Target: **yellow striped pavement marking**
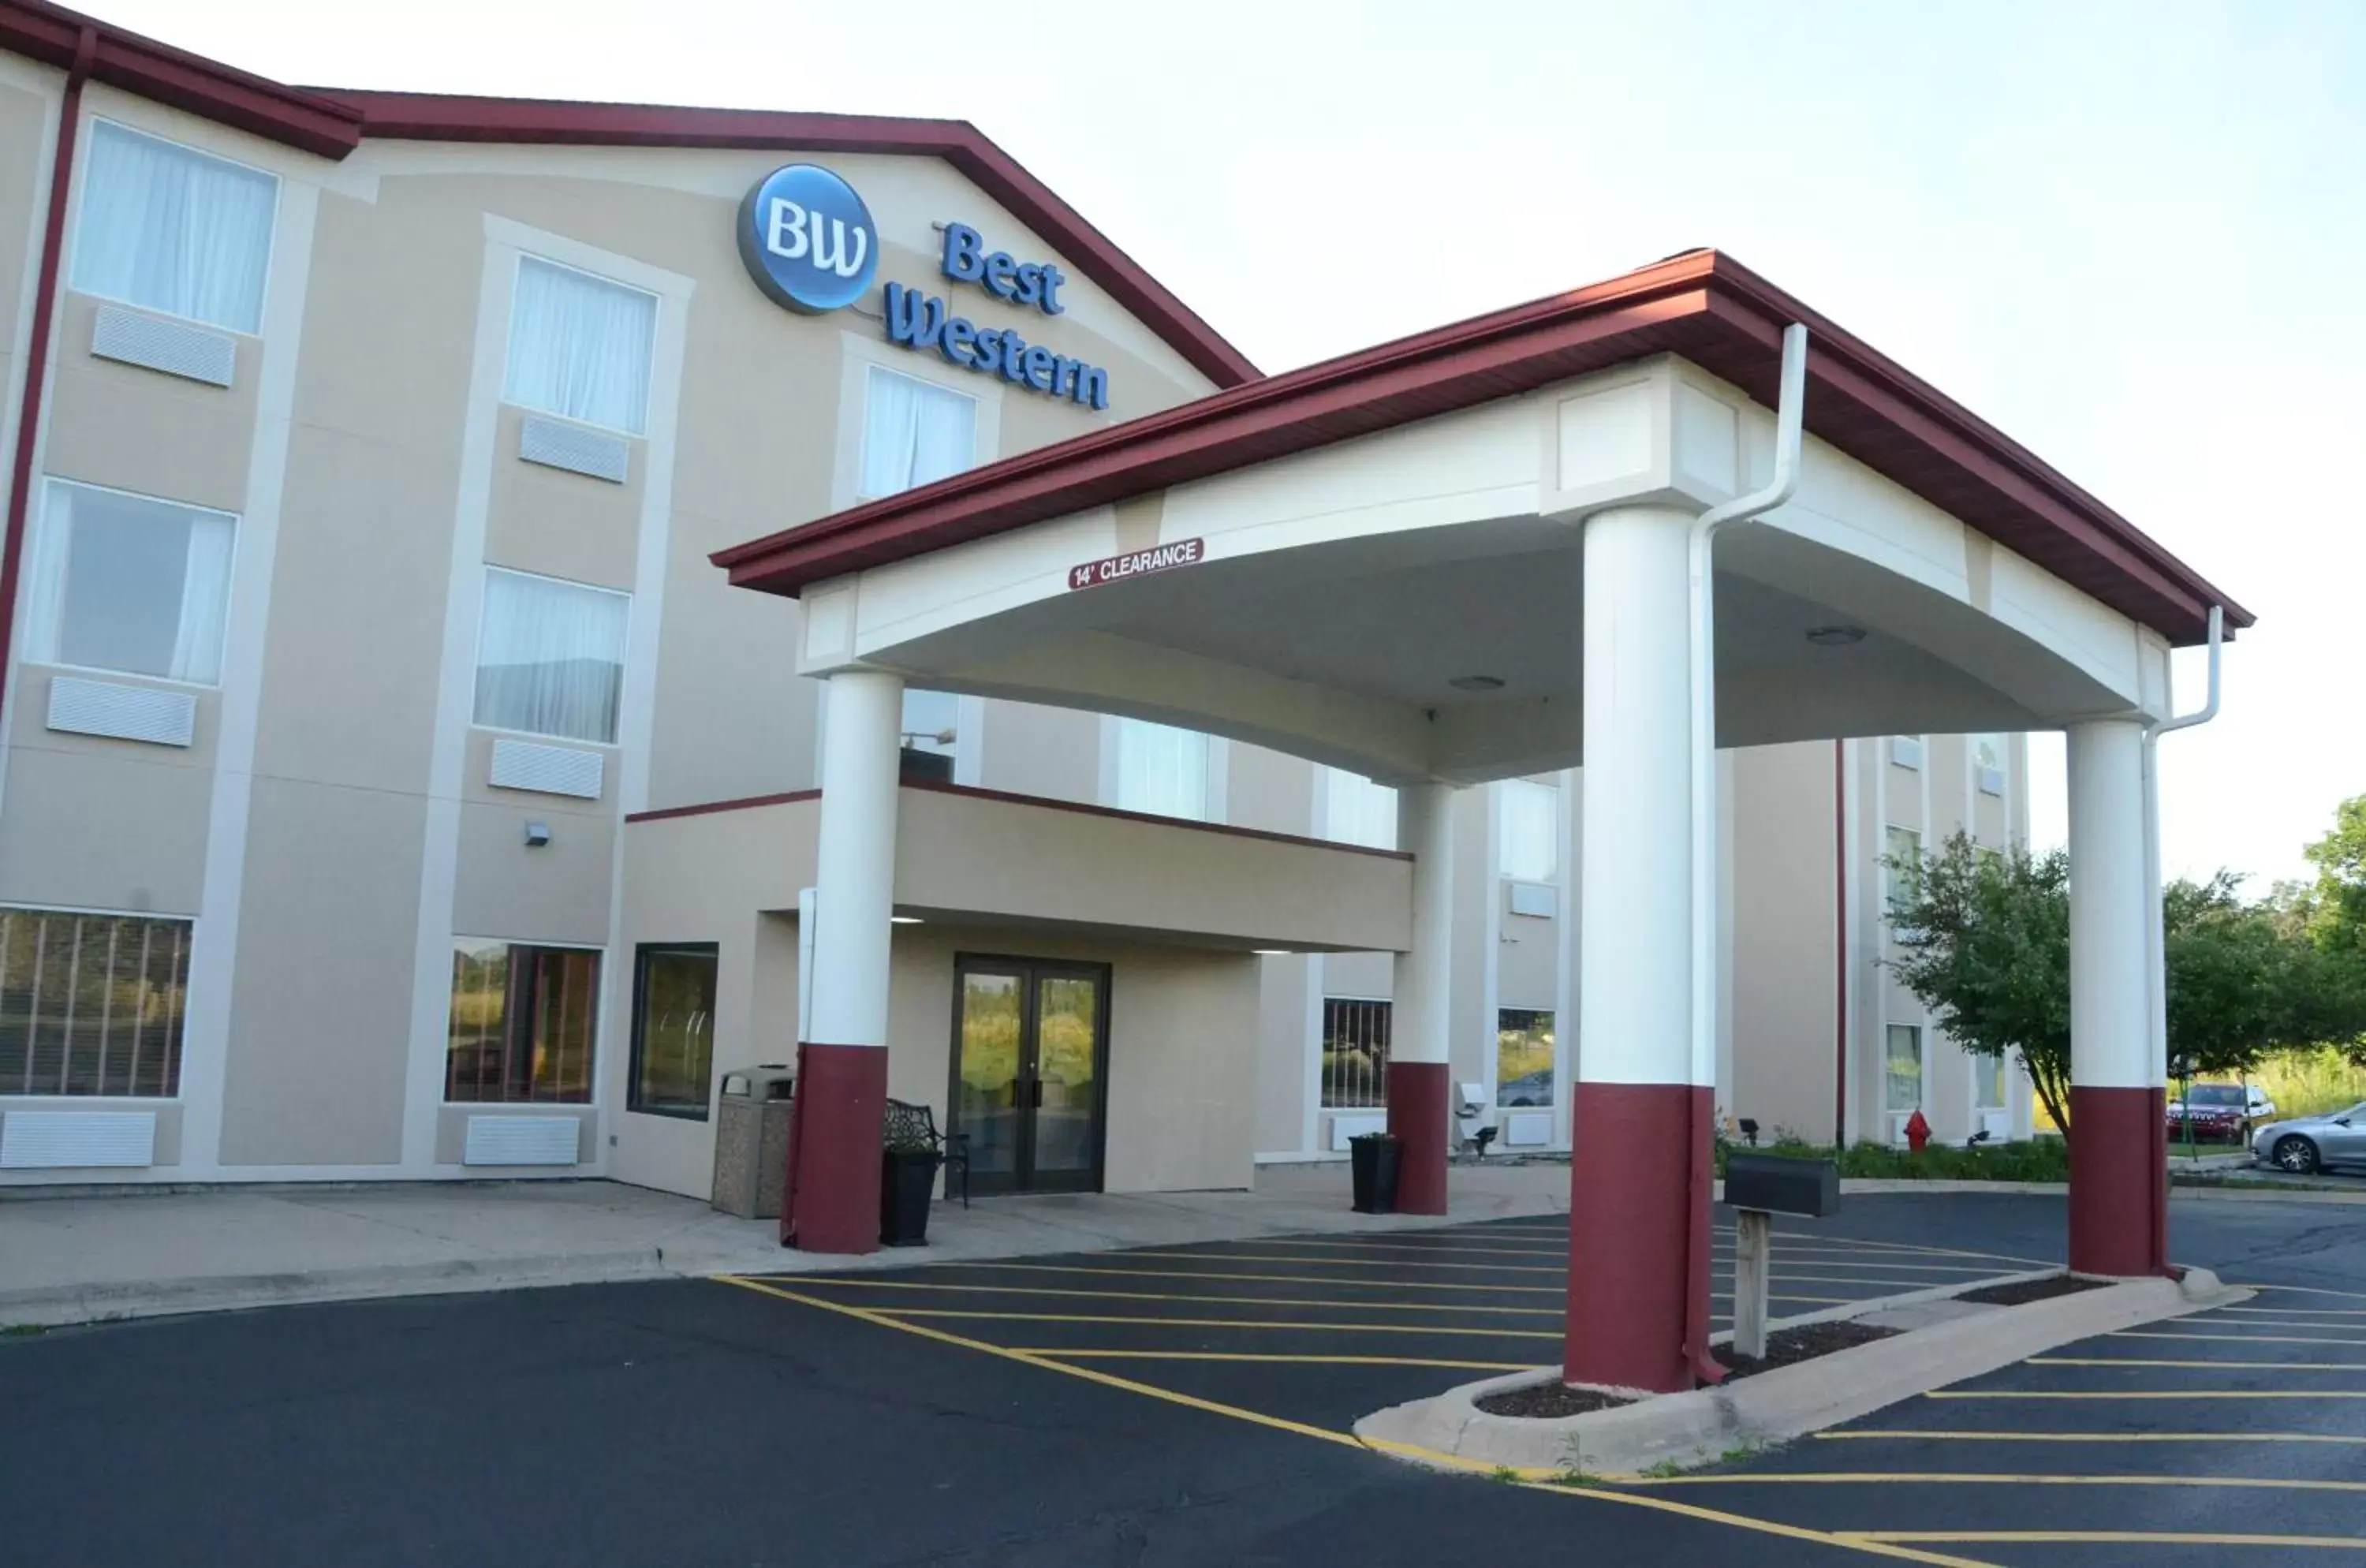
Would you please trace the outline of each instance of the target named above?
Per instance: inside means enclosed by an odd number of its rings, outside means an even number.
[[[1632,1483],[1646,1486],[1770,1483],[1886,1484],[1889,1483],[2052,1485],[2141,1487],[2155,1486],[2240,1488],[2366,1493],[2366,1482],[2187,1475],[2087,1475],[1962,1472],[1740,1472],[1673,1477]]]
[[[2285,1390],[2207,1390],[2187,1389],[2117,1391],[2060,1390],[1937,1390],[1925,1392],[1923,1398],[1942,1400],[2136,1401],[2141,1400],[2269,1400],[2288,1399],[2366,1400],[2366,1390],[2328,1390],[2314,1388]]]
[[[1836,1531],[1836,1539],[1847,1542],[1956,1544],[2137,1544],[2329,1548],[2366,1551],[2366,1537],[2302,1536],[2268,1534],[2053,1530],[1950,1531]]]
[[[2271,1442],[2315,1443],[2366,1447],[2366,1435],[2240,1431],[2159,1433],[1964,1431],[1960,1430],[1859,1429],[1818,1432],[1812,1436],[1820,1440],[1893,1439],[2083,1443]]]
[[[1195,1269],[1153,1269],[1090,1265],[1061,1265],[1010,1262],[978,1262],[946,1266],[962,1268],[1120,1277],[1314,1284],[1380,1289],[1478,1292],[1493,1293],[1528,1293],[1565,1299],[1566,1287],[1558,1285],[1497,1284],[1398,1280],[1362,1281],[1330,1276],[1234,1272]],[[1132,1253],[1127,1256],[1166,1258],[1188,1255]],[[1325,1258],[1314,1260],[1329,1267],[1335,1260]],[[812,1279],[819,1276],[792,1276],[798,1279]]]
[[[1015,1284],[979,1284],[864,1279],[859,1275],[815,1275],[803,1280],[803,1284],[840,1286],[857,1289],[904,1290],[964,1293],[1011,1294],[1177,1303],[1421,1312],[1451,1312],[1562,1318],[1564,1308],[1504,1306],[1457,1302],[1415,1303],[1207,1294],[1114,1290],[1103,1291]]]
[[[2356,1345],[2366,1344],[2366,1336],[2330,1337],[2300,1336],[2196,1334],[2138,1330],[2112,1331],[2107,1337],[2158,1340],[2181,1340],[2191,1342],[2231,1344],[2272,1344]]]
[[[1192,1351],[1043,1348],[1019,1348],[1019,1354],[1059,1359],[1135,1360],[1408,1367],[1501,1371],[1534,1370],[1534,1363],[1354,1355],[1303,1356],[1270,1354]]]
[[[1360,1333],[1523,1338],[1560,1342],[1564,1336],[1558,1330],[1502,1329],[1411,1324],[1361,1324],[1110,1314],[1010,1313],[953,1309],[872,1308],[877,1315],[901,1321],[915,1319],[1029,1323],[1057,1323],[1309,1332],[1321,1334]]]

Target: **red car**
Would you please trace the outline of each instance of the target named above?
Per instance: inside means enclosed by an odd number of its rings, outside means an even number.
[[[2188,1121],[2191,1122],[2191,1141],[2240,1143],[2246,1139],[2251,1114],[2249,1098],[2240,1084],[2191,1084],[2183,1101],[2171,1101],[2167,1108],[2167,1132],[2172,1143],[2188,1139]]]

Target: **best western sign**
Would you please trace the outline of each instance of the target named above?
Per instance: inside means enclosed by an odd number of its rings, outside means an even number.
[[[791,164],[775,170],[752,188],[740,206],[737,238],[742,259],[758,287],[777,302],[803,313],[824,313],[850,305],[871,288],[881,251],[876,227],[860,196],[838,175],[812,164]],[[955,312],[948,299],[891,281],[883,288],[883,314],[887,340],[917,352],[933,351],[948,363],[1036,393],[1102,411],[1110,404],[1107,369],[1030,342],[1016,327],[981,324]],[[1003,250],[989,250],[979,231],[963,223],[944,224],[940,270],[953,284],[972,286],[1002,305],[1054,318],[1066,310],[1059,293],[1068,277],[1052,263],[1022,261]]]

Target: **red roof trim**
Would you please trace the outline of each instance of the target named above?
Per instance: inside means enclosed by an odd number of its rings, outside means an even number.
[[[2252,616],[2126,521],[2010,438],[1845,331],[1727,256],[1697,250],[1571,293],[1550,297],[1266,379],[1020,456],[713,554],[735,584],[788,595],[831,577],[1525,391],[1622,362],[1665,352],[1684,355],[1770,405],[1776,400],[1781,327],[1796,320],[1810,329],[1807,427],[1822,439],[2179,644],[2201,640],[2210,605],[2224,604],[2229,628],[2251,625]]]
[[[85,27],[96,32],[98,47],[89,73],[94,80],[323,157],[341,159],[357,145],[361,133],[362,113],[349,105],[245,73],[40,0],[0,0],[0,48],[62,69],[71,67],[78,37]]]

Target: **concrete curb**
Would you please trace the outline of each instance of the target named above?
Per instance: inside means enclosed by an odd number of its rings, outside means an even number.
[[[1646,1399],[1635,1404],[1549,1421],[1498,1416],[1476,1409],[1478,1397],[1552,1380],[1559,1369],[1547,1368],[1484,1380],[1366,1416],[1353,1428],[1359,1440],[1397,1457],[1446,1469],[1508,1469],[1526,1478],[1550,1478],[1572,1472],[1625,1478],[1662,1463],[1689,1467],[1715,1461],[1731,1450],[1779,1443],[1866,1415],[1905,1398],[1993,1371],[2075,1340],[2250,1299],[2254,1292],[2224,1286],[2209,1270],[2192,1269],[2181,1280],[2145,1280],[1944,1322],[1716,1388]],[[1775,1327],[1862,1314],[1909,1303],[1896,1298],[1785,1321]],[[1985,1280],[1912,1294],[1924,1301],[2002,1281]]]
[[[0,1325],[53,1327],[152,1317],[302,1303],[687,1277],[685,1270],[669,1266],[657,1247],[572,1256],[524,1255],[284,1273],[197,1277],[173,1280],[0,1292]]]

